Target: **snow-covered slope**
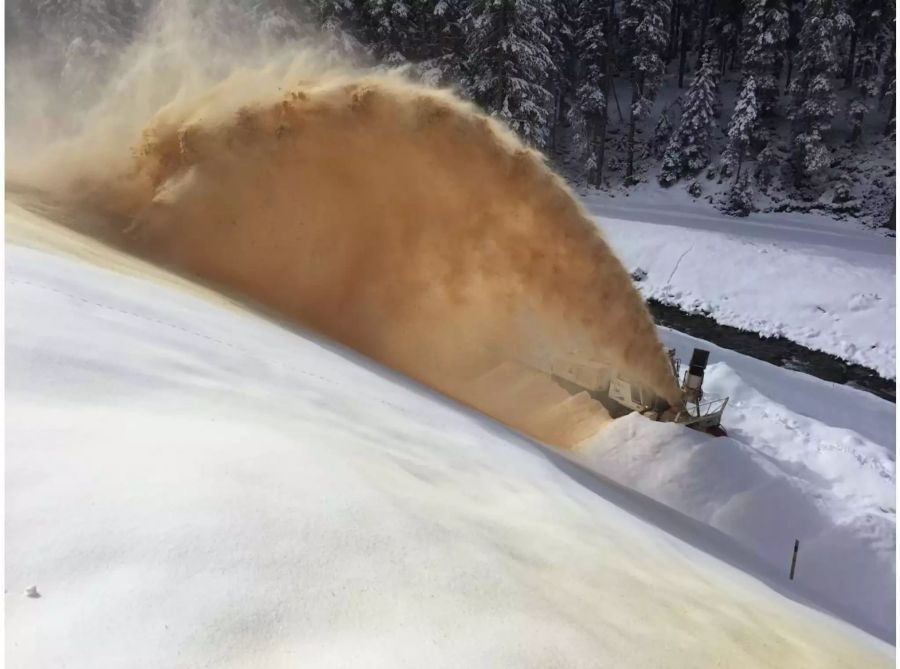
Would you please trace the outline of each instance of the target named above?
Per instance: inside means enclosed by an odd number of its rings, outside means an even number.
[[[894,648],[798,601],[785,582],[767,584],[731,565],[758,571],[760,565],[724,536],[602,478],[593,477],[540,447],[346,352],[160,278],[158,272],[68,240],[79,259],[15,244],[7,247],[7,533],[6,608],[7,662],[17,667],[378,666],[746,666],[873,667],[893,664]],[[105,257],[106,270],[84,261]],[[35,585],[39,598],[22,594]]]
[[[819,605],[887,639],[894,640],[896,535],[895,406],[870,394],[765,363],[668,329],[660,330],[665,345],[676,348],[682,360],[688,360],[694,346],[712,351],[704,388],[710,397],[731,397],[724,418],[730,437],[717,439],[672,425],[653,423],[635,415],[619,420],[579,447],[576,457],[589,467],[728,534],[768,562],[777,576],[787,572],[795,539],[802,541],[796,583],[809,590],[809,597]]]
[[[586,206],[597,218],[597,223],[630,271],[641,267],[648,275],[638,285],[643,295],[689,311],[706,313],[721,323],[770,336],[779,335],[803,345],[873,369],[888,380],[896,377],[896,336],[895,241],[874,230],[809,215],[756,214],[743,220],[709,213],[678,190],[659,192],[647,188],[627,198],[594,193],[583,196]]]

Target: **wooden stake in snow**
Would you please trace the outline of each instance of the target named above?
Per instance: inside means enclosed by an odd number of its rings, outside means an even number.
[[[789,578],[792,580],[794,579],[796,565],[799,547],[799,539],[796,539],[794,546]]]

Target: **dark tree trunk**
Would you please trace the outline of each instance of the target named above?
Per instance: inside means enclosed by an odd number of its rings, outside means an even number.
[[[670,24],[669,43],[666,51],[667,55],[666,59],[667,63],[671,61],[677,52],[678,33],[681,10],[681,1],[675,0],[670,16]]]
[[[884,74],[880,88],[878,99],[883,100],[887,93],[891,83],[895,81],[895,71],[896,45],[892,39],[889,57],[885,63],[884,70]],[[894,114],[894,110],[891,113],[891,120],[893,120]]]
[[[588,183],[595,187],[600,187],[602,176],[602,167],[600,163],[603,153],[603,148],[600,142],[600,117],[593,117],[590,121],[589,146],[593,166],[588,173]]]
[[[789,50],[787,53],[787,69],[785,87],[785,94],[789,91],[792,75],[793,65],[793,59],[792,55]]]
[[[636,121],[635,110],[636,103],[640,96],[640,88],[638,82],[632,82],[632,94],[627,144],[627,159],[626,170],[624,180],[626,185],[631,185],[634,181],[634,158]]]
[[[853,85],[855,65],[855,58],[858,38],[857,31],[854,29],[851,34],[851,38],[849,54],[845,72],[845,88],[849,88]]]
[[[596,139],[597,141],[597,123],[596,119],[592,117],[587,121],[589,125],[588,136],[588,140],[589,154],[594,166],[588,170],[587,177],[588,184],[596,187],[598,184],[598,171],[596,162],[597,148]]]
[[[614,34],[612,22],[613,2],[610,2],[610,7],[604,18],[604,31],[608,36],[607,45],[604,55],[604,73],[603,86],[604,98],[606,102],[603,113],[597,121],[595,143],[596,151],[595,156],[596,173],[593,185],[599,187],[602,183],[603,172],[605,167],[605,147],[608,123],[610,91],[613,87],[612,74],[612,55],[614,47]]]
[[[603,172],[605,167],[605,148],[608,120],[608,112],[605,110],[598,122],[595,159],[596,169],[596,179],[594,185],[599,187],[602,183]]]
[[[695,70],[698,70],[700,67],[705,47],[706,34],[708,22],[710,16],[711,0],[704,0],[701,21],[699,40],[697,44],[697,57],[695,65]]]
[[[618,99],[617,90],[614,85],[611,88],[612,94],[615,102],[620,123],[624,122],[624,116],[622,113],[619,101]]]
[[[687,21],[683,19],[681,29],[680,58],[679,63],[678,86],[681,90],[684,86],[684,77],[686,68],[689,43],[689,32],[687,24],[686,26]]]
[[[501,62],[500,70],[502,75],[499,78],[500,84],[497,88],[496,95],[495,109],[499,110],[503,108],[503,104],[506,97],[506,79],[505,68]],[[506,36],[508,32],[508,24],[507,5],[504,3],[501,8],[499,28],[497,33]]]

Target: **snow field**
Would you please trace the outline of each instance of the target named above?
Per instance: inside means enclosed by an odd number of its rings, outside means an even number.
[[[614,484],[574,470],[542,448],[340,349],[158,281],[119,274],[15,244],[7,248],[7,661],[17,666],[348,666],[652,666],[889,666],[894,648],[796,601],[681,539],[717,546],[734,563],[740,552],[721,536]],[[37,600],[22,595],[33,584],[43,595]]]
[[[725,533],[761,557],[769,565],[772,579],[785,580],[795,538],[801,541],[797,582],[812,602],[892,642],[895,625],[895,548],[896,544],[894,406],[869,394],[755,360],[668,329],[660,331],[665,345],[676,348],[682,360],[688,360],[694,346],[712,350],[704,388],[709,397],[730,397],[723,421],[730,437],[716,438],[668,424],[653,423],[635,415],[624,417],[579,446],[575,457],[586,466]]]
[[[870,230],[811,216],[779,216],[758,214],[743,220],[711,215],[686,202],[684,195],[673,191],[671,203],[664,193],[639,193],[627,199],[588,195],[584,200],[600,228],[630,272],[639,267],[647,272],[646,278],[637,284],[644,297],[710,316],[718,322],[769,336],[781,336],[800,344],[870,368],[889,380],[896,377],[896,259],[894,242]]]

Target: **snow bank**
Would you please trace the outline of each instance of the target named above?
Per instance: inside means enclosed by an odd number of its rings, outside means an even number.
[[[892,641],[895,627],[895,405],[865,393],[756,360],[664,328],[661,337],[686,361],[695,345],[712,350],[705,385],[708,396],[731,397],[723,422],[731,437],[717,439],[669,424],[653,423],[635,415],[620,419],[580,447],[576,457],[592,469],[725,532],[762,557],[778,575],[787,573],[794,539],[802,541],[797,579],[818,605]]]
[[[704,312],[720,323],[770,336],[781,336],[806,346],[873,369],[886,378],[896,378],[896,333],[895,242],[878,233],[847,222],[836,222],[819,217],[757,214],[742,220],[711,214],[682,201],[686,195],[674,191],[654,194],[645,191],[628,199],[589,195],[583,199],[613,247],[630,271],[640,267],[648,274],[638,285],[644,296],[693,312]]]
[[[7,661],[14,666],[387,666],[891,666],[895,649],[829,616],[802,606],[784,583],[769,586],[678,538],[714,547],[734,564],[742,553],[717,533],[573,467],[502,428],[348,353],[187,291],[18,246],[7,248]],[[24,596],[35,585],[41,598]]]

